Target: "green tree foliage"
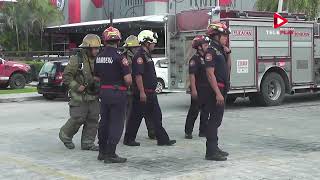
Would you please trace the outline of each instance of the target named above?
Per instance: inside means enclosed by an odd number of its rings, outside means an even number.
[[[55,8],[50,4],[48,0],[19,0],[18,3],[14,3],[6,4],[4,8],[0,11],[3,15],[4,23],[0,37],[0,43],[8,50],[24,51],[29,50],[41,50],[48,49],[44,45],[48,46],[47,43],[44,43],[44,29],[47,25],[51,25],[56,24],[62,21],[63,17],[62,13]]]
[[[320,0],[284,0],[283,3],[283,7],[289,11],[287,12],[294,13],[302,13],[306,14],[309,19],[310,20],[314,20],[312,19],[319,17]],[[256,6],[259,11],[267,11],[276,12],[278,7],[278,1],[280,0],[259,0],[256,2]]]

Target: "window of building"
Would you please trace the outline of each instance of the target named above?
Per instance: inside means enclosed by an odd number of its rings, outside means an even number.
[[[193,7],[204,7],[213,6],[215,4],[215,0],[190,0],[190,6]]]

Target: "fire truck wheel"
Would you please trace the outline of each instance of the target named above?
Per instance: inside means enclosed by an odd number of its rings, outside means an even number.
[[[274,106],[279,105],[283,102],[285,95],[285,84],[283,79],[278,73],[272,72],[268,74],[267,74],[263,81],[262,82],[261,87],[261,91],[259,94],[257,101],[260,104],[266,106]]]
[[[16,73],[18,74],[13,74],[10,78],[10,79],[9,83],[11,88],[14,89],[23,89],[25,87],[26,83],[26,79],[24,75],[22,74]]]

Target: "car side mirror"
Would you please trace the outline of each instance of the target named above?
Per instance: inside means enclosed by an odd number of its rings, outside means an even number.
[[[168,61],[167,60],[163,60],[159,62],[159,67],[162,68],[168,68]]]

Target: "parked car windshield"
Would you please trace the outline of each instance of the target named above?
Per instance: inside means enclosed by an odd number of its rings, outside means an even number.
[[[54,76],[56,72],[57,67],[56,64],[55,64],[51,62],[46,62],[48,63],[45,63],[41,69],[40,74],[39,72],[39,77],[44,76]]]

